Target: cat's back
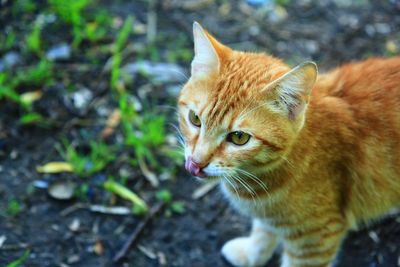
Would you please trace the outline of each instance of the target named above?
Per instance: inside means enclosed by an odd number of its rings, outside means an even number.
[[[382,127],[388,123],[393,124],[394,128],[400,129],[400,57],[395,57],[386,59],[382,58],[374,58],[359,62],[350,63],[337,68],[325,74],[321,74],[318,79],[313,90],[312,102],[326,113],[336,113],[337,116],[352,120],[362,124],[362,127]]]
[[[320,76],[313,90],[308,117],[310,127],[313,131],[313,138],[318,140],[323,152],[330,151],[341,159],[341,170],[345,170],[343,174],[337,176],[345,181],[352,180],[351,194],[346,196],[350,211],[360,220],[367,221],[382,214],[392,207],[398,205],[400,200],[400,67],[400,57],[387,59],[375,58],[364,61],[347,64]]]
[[[355,105],[358,102],[384,100],[385,98],[392,99],[397,96],[397,100],[399,100],[400,94],[400,57],[392,58],[373,58],[363,61],[346,64],[331,71],[325,74],[321,74],[317,81],[314,92],[316,97],[324,97],[328,96],[340,98]]]

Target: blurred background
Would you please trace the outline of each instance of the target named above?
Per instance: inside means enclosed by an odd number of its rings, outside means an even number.
[[[139,266],[226,266],[218,252],[223,243],[233,237],[247,233],[250,222],[232,210],[214,185],[205,186],[194,181],[182,169],[183,160],[176,127],[176,98],[189,73],[189,65],[193,55],[191,27],[194,20],[199,22],[222,42],[236,49],[271,53],[293,66],[309,59],[316,61],[322,72],[346,62],[375,56],[384,57],[398,55],[400,50],[400,1],[334,0],[240,0],[236,1],[218,0],[142,0],[0,0],[0,266]],[[338,266],[400,266],[400,215],[391,213],[388,218],[358,232],[352,233],[346,241],[338,261]],[[279,266],[279,257],[275,256],[269,266]]]

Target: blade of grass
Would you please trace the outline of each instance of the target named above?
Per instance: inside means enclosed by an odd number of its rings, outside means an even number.
[[[141,213],[145,213],[148,211],[148,207],[146,203],[136,194],[129,189],[122,185],[110,179],[104,183],[104,185],[105,189],[121,197],[122,198],[129,200],[136,206],[137,206],[137,211],[141,211]]]
[[[30,251],[28,250],[26,250],[23,255],[19,258],[6,265],[6,267],[16,267],[20,265],[27,259],[30,254]]]

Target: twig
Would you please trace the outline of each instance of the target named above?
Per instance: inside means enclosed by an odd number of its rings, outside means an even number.
[[[148,44],[150,44],[154,43],[157,33],[157,12],[156,14],[155,8],[157,4],[157,0],[150,0],[149,3],[149,8],[147,14],[147,33],[146,40]]]
[[[143,159],[139,158],[138,161],[139,167],[141,170],[146,179],[148,180],[153,187],[157,187],[159,186],[159,182],[155,174],[149,170],[149,169],[146,163]]]
[[[222,204],[218,210],[212,215],[212,217],[205,222],[206,227],[208,227],[213,224],[216,220],[216,219],[220,217],[221,214],[225,211],[228,206],[228,202],[225,201],[224,204]]]
[[[149,213],[145,219],[140,223],[129,237],[122,247],[117,253],[114,257],[113,260],[114,262],[118,262],[125,257],[126,253],[138,238],[143,231],[152,219],[156,215],[162,210],[165,205],[165,202],[160,202],[153,207],[152,207]]]
[[[70,214],[71,213],[72,213],[79,209],[87,208],[87,205],[86,205],[82,203],[77,203],[73,205],[66,208],[60,212],[60,215],[64,217]]]
[[[25,249],[30,247],[30,244],[24,243],[19,243],[21,244],[3,245],[0,249],[0,250],[4,250],[2,251],[9,250],[14,250]]]
[[[144,255],[153,260],[157,258],[157,255],[152,251],[151,251],[145,247],[143,246],[137,245],[137,247]]]
[[[120,206],[109,207],[105,206],[97,205],[92,205],[88,208],[93,212],[96,212],[105,214],[120,215],[125,215],[132,214],[132,210],[126,207]]]
[[[93,212],[105,214],[118,215],[127,215],[132,214],[132,210],[128,208],[123,206],[113,206],[111,207],[99,205],[88,205],[80,203],[78,203],[68,207],[60,212],[60,215],[64,217],[74,212],[79,209],[87,209]]]
[[[212,181],[214,182],[209,182],[203,185],[197,189],[192,193],[192,199],[199,199],[201,198],[213,190],[219,183],[218,181]]]

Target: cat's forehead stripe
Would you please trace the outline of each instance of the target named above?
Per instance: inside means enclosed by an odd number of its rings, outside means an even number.
[[[254,55],[250,57],[246,57],[239,55],[234,58],[225,62],[222,70],[213,87],[209,88],[207,95],[207,100],[203,101],[201,107],[197,105],[199,116],[203,117],[205,121],[204,123],[208,131],[223,123],[227,127],[231,127],[237,118],[236,115],[241,113],[236,111],[238,109],[242,110],[251,107],[252,103],[256,103],[258,96],[257,92],[262,90],[271,80],[270,70],[275,68],[272,65],[266,64],[264,60],[260,63]],[[232,112],[236,114],[229,114]]]
[[[234,95],[224,94],[222,90],[221,90],[214,100],[213,107],[210,111],[207,117],[207,122],[208,120],[209,127],[214,127],[217,125],[222,123],[224,119],[233,108],[234,110],[236,97]]]
[[[250,85],[254,84],[258,85],[258,81],[255,76],[259,75],[259,70],[252,73],[246,71],[245,76],[243,77],[238,77],[237,72],[229,70],[229,74],[219,80],[216,86],[209,96],[210,100],[211,100],[209,105],[211,106],[210,110],[207,115],[208,127],[215,127],[215,125],[221,124],[227,116],[229,112],[234,110],[242,101],[242,105],[247,106],[243,101],[249,101],[248,97],[249,95]],[[230,120],[229,125],[233,125],[234,116]],[[238,69],[237,65],[232,65],[232,69]]]

